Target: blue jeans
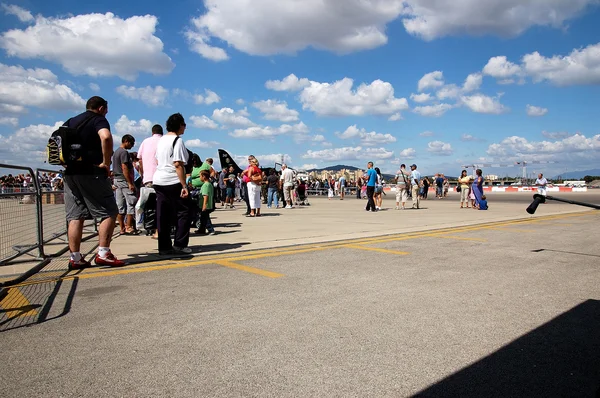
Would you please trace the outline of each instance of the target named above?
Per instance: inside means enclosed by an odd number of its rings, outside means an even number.
[[[278,204],[278,192],[277,188],[268,188],[268,199],[267,204],[270,208],[273,201],[274,198],[275,205],[277,208]]]

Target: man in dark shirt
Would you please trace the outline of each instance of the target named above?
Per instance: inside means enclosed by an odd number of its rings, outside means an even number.
[[[438,199],[442,199],[443,195],[443,188],[444,180],[443,175],[437,174],[436,175],[435,181],[436,187],[436,197],[438,197]]]
[[[119,211],[117,217],[121,230],[121,234],[135,234],[139,233],[135,229],[134,221],[135,207],[137,199],[136,194],[136,188],[134,184],[134,172],[133,165],[129,151],[135,144],[135,138],[127,133],[122,138],[121,146],[114,152],[112,161],[113,163],[114,184],[117,206]],[[127,215],[127,219],[125,221],[125,215]]]
[[[279,209],[278,194],[279,188],[280,178],[275,169],[272,169],[270,174],[267,180],[268,193],[267,194],[267,208],[271,208],[274,199],[275,207]]]
[[[71,255],[69,263],[69,269],[81,269],[91,265],[83,258],[80,249],[84,220],[95,218],[101,220],[98,227],[99,243],[98,253],[95,257],[96,265],[122,266],[126,263],[117,259],[110,250],[110,243],[115,225],[115,219],[118,212],[109,176],[108,178],[113,152],[113,141],[109,123],[105,117],[108,112],[108,102],[101,97],[93,96],[87,102],[85,112],[68,120],[65,124],[69,127],[74,128],[85,122],[80,131],[83,151],[83,161],[67,164],[65,170],[64,183],[66,216],[68,224],[68,238]]]

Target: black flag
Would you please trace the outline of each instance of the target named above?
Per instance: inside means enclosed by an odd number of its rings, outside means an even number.
[[[228,152],[222,149],[218,149],[219,159],[220,159],[221,169],[228,169],[232,165],[234,169],[234,173],[237,175],[243,171],[236,163],[233,159],[228,153]]]

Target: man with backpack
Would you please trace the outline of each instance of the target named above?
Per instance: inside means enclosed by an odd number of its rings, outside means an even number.
[[[101,220],[98,227],[99,243],[98,252],[95,257],[95,264],[115,267],[125,265],[125,262],[117,259],[110,250],[110,243],[115,226],[115,221],[118,211],[109,175],[113,152],[113,140],[109,123],[105,117],[108,112],[108,104],[106,100],[98,96],[93,96],[87,101],[86,111],[68,120],[64,126],[75,130],[80,142],[80,158],[67,160],[65,166],[64,185],[65,208],[68,225],[68,235],[70,254],[69,270],[83,269],[90,266],[90,262],[84,259],[80,250],[84,220],[93,218]]]

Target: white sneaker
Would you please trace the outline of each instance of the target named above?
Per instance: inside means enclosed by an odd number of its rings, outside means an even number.
[[[290,205],[288,205],[284,208],[288,209],[292,209],[292,206]]]
[[[399,207],[397,206],[396,205],[395,210],[399,210]]]
[[[380,210],[382,209],[378,206],[376,206],[376,210]]]

